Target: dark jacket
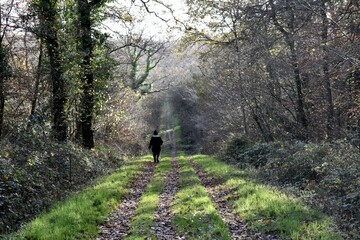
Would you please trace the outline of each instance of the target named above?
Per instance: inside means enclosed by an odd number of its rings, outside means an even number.
[[[153,135],[150,141],[149,148],[149,149],[151,148],[153,152],[156,151],[156,152],[161,150],[161,146],[163,143],[163,141],[159,135]]]

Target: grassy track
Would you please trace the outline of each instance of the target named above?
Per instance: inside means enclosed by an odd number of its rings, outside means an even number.
[[[229,231],[226,225],[222,220],[215,208],[196,175],[194,170],[183,156],[179,158],[180,172],[180,189],[176,196],[175,203],[173,207],[173,211],[175,215],[173,225],[179,235],[187,237],[187,239],[231,239]]]
[[[6,237],[9,239],[35,239],[39,240],[46,239],[53,240],[76,239],[90,239],[95,238],[98,232],[98,225],[104,221],[104,217],[108,215],[111,210],[115,208],[118,204],[120,197],[127,193],[127,186],[134,177],[141,172],[141,168],[145,161],[151,161],[152,157],[147,156],[135,161],[129,161],[116,173],[100,181],[97,185],[88,188],[82,192],[69,198],[66,202],[57,204],[47,213],[42,214],[26,226],[15,235]]]
[[[144,239],[147,237],[155,238],[154,234],[150,230],[154,223],[153,221],[154,217],[158,204],[159,195],[163,191],[165,182],[164,177],[171,168],[171,159],[167,157],[168,158],[163,158],[156,168],[153,179],[152,179],[147,188],[145,193],[142,196],[138,206],[135,211],[135,215],[131,222],[130,236],[124,239]]]
[[[228,197],[234,207],[236,212],[249,224],[255,227],[264,233],[274,233],[285,239],[341,239],[340,235],[335,231],[333,222],[327,217],[323,215],[318,211],[305,206],[295,199],[288,196],[268,187],[255,183],[249,180],[244,172],[231,166],[204,155],[192,156],[193,161],[201,166],[204,171],[217,178],[221,178],[224,182],[223,187],[234,190]]]
[[[222,180],[221,188],[229,189],[227,199],[238,214],[251,226],[255,227],[263,233],[271,233],[279,236],[284,239],[341,239],[340,235],[336,232],[332,221],[318,211],[305,206],[295,199],[268,187],[249,180],[245,172],[205,155],[197,155],[190,158],[209,175]],[[48,213],[44,213],[27,225],[18,234],[6,237],[6,239],[34,239],[38,240],[47,239],[55,240],[72,239],[95,239],[98,233],[98,228],[105,218],[119,203],[120,197],[127,193],[130,181],[137,175],[141,173],[141,169],[146,161],[152,161],[152,156],[147,156],[134,161],[128,162],[115,174],[101,180],[97,185],[87,188],[82,192],[69,198],[66,202],[55,205]],[[188,239],[231,239],[228,227],[222,220],[197,176],[195,171],[184,156],[180,156],[178,162],[180,169],[179,190],[176,195],[172,210],[174,217],[172,225],[179,236],[184,236]],[[171,157],[164,157],[157,166],[153,177],[140,201],[134,217],[131,221],[131,235],[126,239],[144,239],[148,237],[157,239],[150,230],[154,223],[154,219],[157,208],[159,197],[165,186],[164,176],[171,170]]]

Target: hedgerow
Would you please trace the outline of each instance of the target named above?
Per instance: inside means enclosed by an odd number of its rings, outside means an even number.
[[[75,144],[71,143],[56,143],[28,133],[16,138],[10,137],[1,140],[0,151],[0,235],[17,230],[20,226],[40,213],[47,209],[55,203],[64,199],[71,193],[79,190],[92,183],[93,180],[99,176],[112,171],[123,164],[123,160],[118,157],[104,146],[90,151],[81,148]]]
[[[344,141],[329,142],[325,142],[317,144],[313,143],[295,142],[282,142],[260,143],[250,144],[243,140],[237,140],[232,142],[224,155],[223,159],[228,162],[240,168],[245,169],[252,173],[254,177],[265,183],[274,185],[279,188],[297,195],[307,204],[321,208],[324,212],[334,217],[338,222],[341,229],[348,238],[359,238],[360,226],[360,214],[358,210],[360,205],[360,153],[359,149],[351,144]],[[233,145],[241,144],[237,147]]]

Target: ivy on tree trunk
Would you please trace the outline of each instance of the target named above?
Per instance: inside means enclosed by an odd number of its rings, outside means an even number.
[[[67,126],[65,109],[65,105],[67,101],[67,95],[65,87],[64,72],[63,66],[61,60],[61,55],[58,36],[57,11],[56,7],[57,5],[57,1],[45,0],[40,0],[38,4],[38,15],[40,20],[41,32],[41,37],[43,38],[46,45],[50,63],[50,68],[52,88],[52,108],[53,124],[52,128],[53,132],[53,137],[57,140],[62,142],[67,140]]]
[[[96,8],[98,8],[106,1],[98,0],[91,1],[85,0],[78,0],[79,28],[79,35],[80,51],[82,52],[81,69],[83,75],[81,81],[82,93],[80,115],[80,128],[81,133],[82,145],[86,148],[90,149],[94,147],[94,134],[92,125],[94,110],[95,101],[94,100],[94,94],[95,90],[94,83],[94,74],[92,66],[91,61],[93,57],[93,50],[94,46],[91,35],[92,27],[91,15],[91,11]]]

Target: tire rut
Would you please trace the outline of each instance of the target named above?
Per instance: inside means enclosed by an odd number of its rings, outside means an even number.
[[[152,229],[153,233],[155,234],[157,238],[161,240],[176,239],[181,239],[176,233],[176,232],[172,226],[171,223],[174,216],[171,212],[171,208],[175,195],[178,190],[179,168],[180,168],[177,162],[177,158],[173,158],[172,163],[172,168],[170,172],[166,175],[165,180],[165,187],[163,191],[159,197],[159,203],[155,217],[154,221],[155,225]]]
[[[278,240],[278,237],[269,235],[265,235],[253,229],[250,229],[242,218],[237,214],[235,214],[233,207],[229,204],[226,198],[234,190],[228,189],[221,187],[222,183],[221,179],[215,179],[210,176],[203,171],[200,167],[191,160],[189,160],[190,163],[195,170],[202,184],[206,189],[206,191],[211,198],[214,204],[216,209],[219,213],[225,223],[228,225],[232,238],[237,240],[239,239],[252,240],[256,239],[267,240]]]
[[[100,225],[99,234],[96,240],[114,239],[122,239],[129,235],[130,225],[131,220],[134,215],[134,211],[137,207],[141,197],[154,174],[155,164],[151,162],[145,164],[143,171],[130,185],[130,192],[125,196],[123,198],[118,209],[111,213],[109,217],[105,220],[105,224],[101,226]]]
[[[176,139],[174,127],[174,115],[170,108],[169,110],[165,116],[165,120],[167,129],[167,138],[170,144],[169,148],[171,154],[172,160],[171,162],[172,168],[165,178],[165,186],[163,191],[159,197],[159,202],[156,214],[154,220],[155,223],[152,229],[153,232],[159,240],[180,239],[184,239],[178,236],[171,224],[174,217],[171,211],[172,204],[175,198],[175,196],[179,188],[178,186],[179,182],[179,175],[180,167],[177,162],[176,151],[177,153],[176,143]]]

